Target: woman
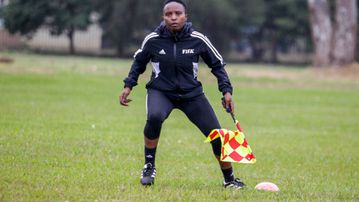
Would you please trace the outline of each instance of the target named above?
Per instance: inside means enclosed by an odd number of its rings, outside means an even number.
[[[186,4],[180,0],[168,0],[164,2],[163,11],[163,22],[157,27],[155,31],[146,36],[141,47],[134,55],[134,61],[130,71],[128,77],[124,79],[125,86],[119,98],[121,105],[126,106],[131,101],[128,97],[132,89],[137,84],[138,76],[145,71],[147,63],[151,62],[153,70],[150,81],[146,84],[147,92],[147,121],[144,130],[145,154],[145,164],[142,171],[141,180],[141,185],[153,185],[156,174],[155,159],[156,150],[159,139],[162,124],[174,108],[176,108],[184,112],[191,122],[195,124],[206,137],[214,129],[221,128],[216,116],[210,104],[204,94],[201,83],[197,79],[199,56],[211,68],[211,72],[215,75],[218,81],[218,86],[224,97],[225,107],[234,111],[234,105],[232,101],[232,87],[229,79],[224,67],[225,65],[221,56],[208,39],[207,37],[198,32],[193,30],[191,22],[187,22]],[[246,185],[234,177],[231,163],[220,161],[221,145],[220,139],[212,142],[212,146],[213,152],[218,161],[224,177],[224,187],[242,188]]]

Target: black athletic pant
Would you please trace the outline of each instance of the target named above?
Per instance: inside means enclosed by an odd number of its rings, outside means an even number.
[[[154,89],[148,89],[147,92],[147,104],[146,102],[147,120],[146,125],[144,131],[145,136],[149,139],[153,140],[159,138],[161,130],[162,124],[167,117],[168,117],[172,110],[176,108],[184,112],[191,122],[195,124],[206,137],[208,136],[210,132],[214,129],[219,129],[220,125],[216,116],[210,104],[204,94],[190,99],[183,99],[185,100],[171,98],[167,96],[162,92]],[[211,142],[213,151],[216,156],[220,156],[221,150],[221,143],[219,138]]]

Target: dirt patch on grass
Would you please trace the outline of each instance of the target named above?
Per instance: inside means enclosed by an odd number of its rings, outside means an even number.
[[[296,88],[300,89],[317,88],[332,90],[332,89],[343,90],[350,90],[359,91],[359,63],[354,64],[338,68],[331,67],[331,68],[294,67],[292,67],[261,65],[238,65],[234,64],[226,66],[226,69],[232,81],[240,81],[234,85],[239,85],[252,87],[273,88]],[[204,78],[205,82],[209,80],[204,74],[200,79]]]
[[[290,71],[274,69],[257,69],[255,68],[249,69],[245,68],[247,69],[242,69],[233,74],[238,74],[236,75],[245,77],[254,78],[265,78],[282,80],[283,79],[292,80],[296,80],[301,77],[304,72],[305,71],[296,72],[298,71]],[[230,75],[232,76],[234,71],[237,71],[233,69],[229,70],[227,70]]]
[[[312,68],[311,70],[323,79],[340,80],[346,80],[355,81],[359,81],[359,63],[352,63],[354,64],[344,66],[342,67],[319,68]]]
[[[287,80],[294,81],[299,80],[303,81],[308,80],[336,81],[359,81],[359,63],[355,63],[353,64],[341,67],[319,68],[314,68],[310,67],[306,68],[298,68],[272,67],[268,66],[264,67],[252,66],[243,66],[239,65],[238,67],[227,68],[227,71],[230,76],[253,78],[257,79],[264,78],[276,80]]]
[[[12,58],[8,57],[0,57],[0,63],[13,63],[14,61]]]

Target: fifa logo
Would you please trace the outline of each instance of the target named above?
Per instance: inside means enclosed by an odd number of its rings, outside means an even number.
[[[194,49],[182,49],[182,54],[194,54]]]

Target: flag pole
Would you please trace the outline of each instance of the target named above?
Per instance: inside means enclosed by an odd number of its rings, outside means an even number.
[[[234,113],[230,112],[232,118],[234,122],[235,123],[236,123],[236,119]]]

